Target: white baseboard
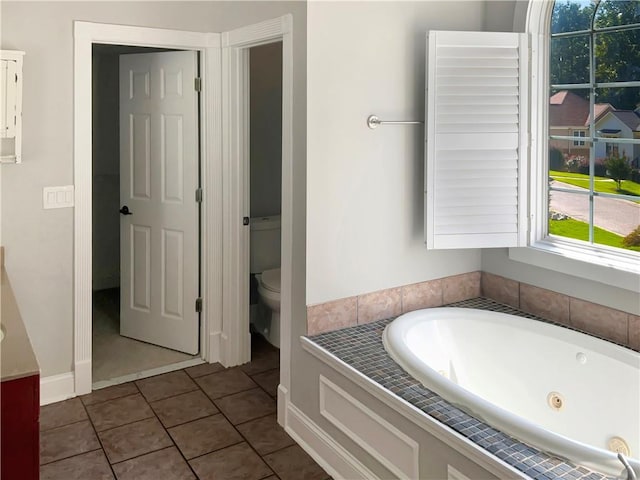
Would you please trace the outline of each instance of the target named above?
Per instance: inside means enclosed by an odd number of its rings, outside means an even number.
[[[85,360],[76,361],[74,366],[75,384],[75,395],[81,395],[91,393],[92,365],[92,359],[90,358]]]
[[[287,419],[287,407],[290,402],[289,392],[287,388],[279,383],[277,391],[277,419],[279,424],[284,428],[288,424]]]
[[[62,374],[45,377],[40,379],[40,405],[43,406],[52,403],[68,399],[76,396],[75,389],[75,377],[73,372],[70,372]]]
[[[221,332],[210,332],[209,337],[208,354],[205,358],[206,362],[212,363],[221,362]]]
[[[379,480],[379,478],[332,438],[292,403],[288,403],[287,408],[285,429],[300,446],[330,475],[337,480]]]

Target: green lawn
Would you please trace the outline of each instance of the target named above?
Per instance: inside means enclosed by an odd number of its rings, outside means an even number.
[[[583,222],[572,219],[564,220],[549,220],[549,233],[560,236],[579,240],[588,241],[588,224]],[[606,245],[618,248],[623,248],[638,251],[640,251],[640,247],[625,247],[622,243],[623,237],[598,227],[594,227],[594,240],[596,244]]]
[[[629,195],[640,196],[640,184],[629,180],[622,181],[622,188],[620,191],[616,190],[616,183],[612,180],[606,177],[595,177],[595,191],[598,192]],[[589,187],[589,176],[584,174],[556,171],[553,170],[548,173],[553,179],[576,186],[588,189]]]

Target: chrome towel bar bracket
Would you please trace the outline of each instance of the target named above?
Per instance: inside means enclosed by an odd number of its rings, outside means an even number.
[[[618,458],[623,465],[626,471],[627,476],[627,480],[637,480],[637,476],[636,476],[635,472],[623,454],[618,452],[617,455]]]
[[[374,129],[381,125],[405,125],[424,124],[424,121],[385,121],[381,120],[375,115],[370,115],[367,119],[367,124],[370,129]]]

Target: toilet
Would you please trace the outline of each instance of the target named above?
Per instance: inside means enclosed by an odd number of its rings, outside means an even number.
[[[275,216],[255,217],[250,218],[250,270],[257,280],[260,301],[264,308],[252,320],[254,328],[266,338],[269,343],[279,348],[280,332],[280,281],[281,275],[280,271],[281,249],[281,222],[280,215]]]
[[[269,324],[264,327],[262,332],[266,339],[274,346],[279,348],[280,332],[280,282],[281,272],[280,268],[266,270],[256,276],[258,283],[258,291],[260,299],[269,310],[268,316],[270,320]]]

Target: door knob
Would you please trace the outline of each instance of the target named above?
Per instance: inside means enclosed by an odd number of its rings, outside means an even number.
[[[125,205],[119,210],[122,215],[132,215],[132,213],[129,209],[128,206]]]

